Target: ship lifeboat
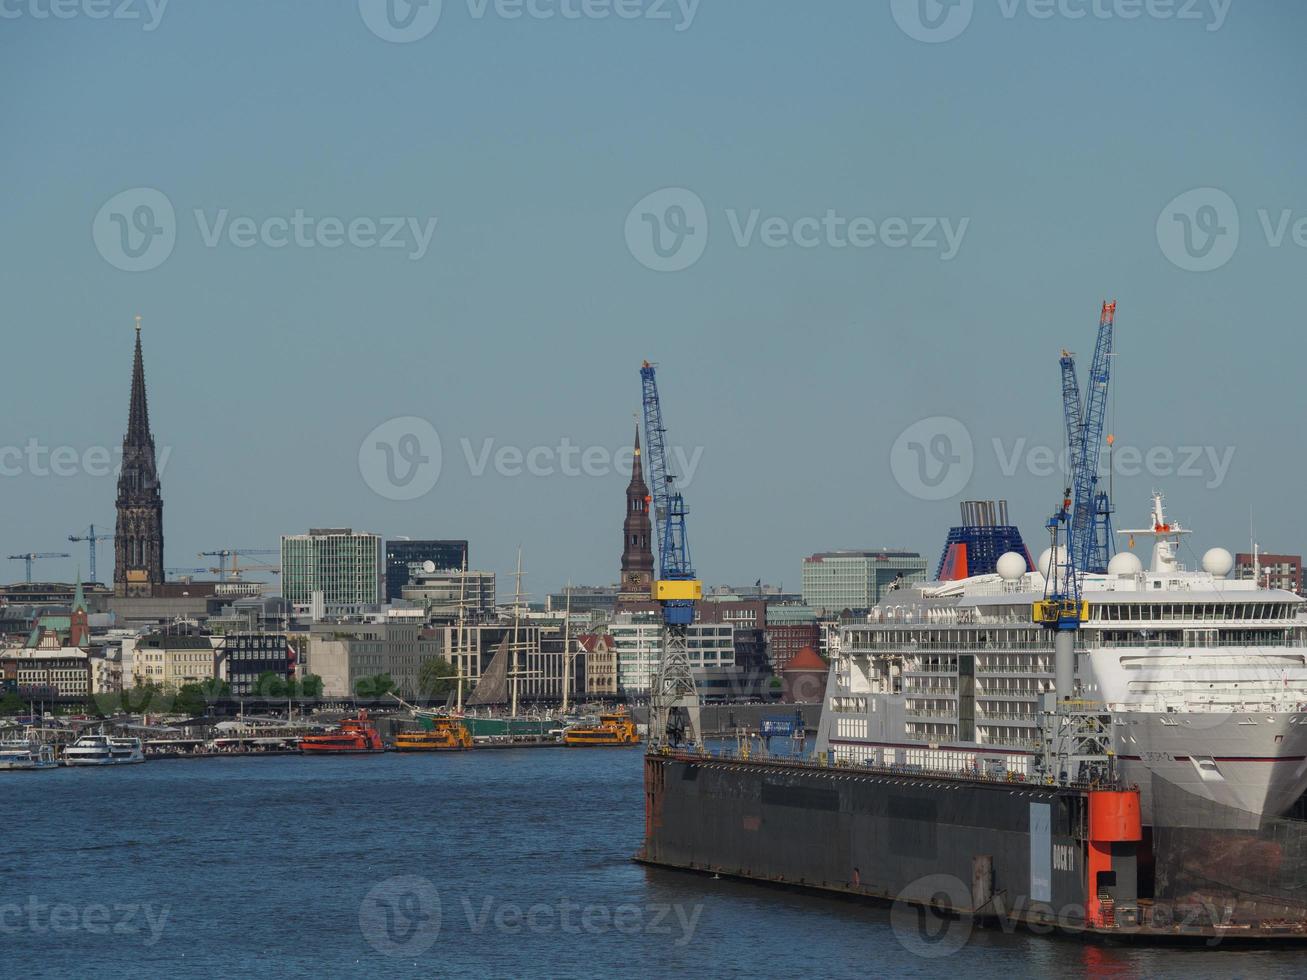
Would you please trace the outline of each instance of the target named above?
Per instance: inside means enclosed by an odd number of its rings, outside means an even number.
[[[365,710],[361,710],[357,718],[342,720],[336,730],[317,735],[307,736],[301,739],[299,745],[301,752],[315,755],[365,753],[378,753],[384,751],[382,740],[375,726],[371,723]]]

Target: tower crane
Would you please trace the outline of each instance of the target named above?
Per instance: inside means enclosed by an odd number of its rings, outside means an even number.
[[[1097,340],[1083,398],[1079,390],[1073,354],[1064,350],[1060,359],[1064,410],[1068,443],[1068,461],[1072,482],[1071,531],[1068,548],[1071,561],[1079,572],[1104,572],[1113,552],[1110,495],[1098,487],[1098,469],[1104,432],[1113,348],[1116,301],[1102,303]],[[1111,444],[1113,437],[1109,434],[1106,441]]]
[[[651,692],[648,746],[653,750],[702,745],[699,700],[690,665],[688,635],[695,613],[695,603],[702,598],[702,585],[693,571],[686,530],[687,509],[681,492],[668,468],[666,436],[654,365],[645,360],[641,368],[643,415],[656,537],[659,542],[659,577],[654,583],[652,596],[661,606],[663,622],[661,649]]]
[[[73,543],[87,542],[89,550],[89,564],[91,582],[98,582],[97,571],[97,541],[113,540],[114,534],[97,534],[95,524],[90,524],[88,532],[84,535],[69,535],[68,540]]]
[[[267,549],[258,549],[236,548],[202,552],[198,553],[200,557],[215,557],[219,558],[218,574],[222,580],[238,579],[240,574],[239,557],[256,556],[266,556],[279,555],[279,551]],[[278,567],[270,565],[260,565],[258,569],[271,572],[275,571],[280,572]],[[227,561],[231,558],[231,574],[229,579]],[[246,570],[257,570],[248,566]]]
[[[26,564],[26,573],[25,582],[29,584],[33,581],[33,562],[36,560],[69,558],[72,556],[67,553],[27,553],[8,556],[8,560],[24,561]]]

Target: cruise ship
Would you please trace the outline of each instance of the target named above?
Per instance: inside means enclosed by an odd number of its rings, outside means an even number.
[[[1155,492],[1147,525],[1121,534],[1153,543],[1148,566],[1130,549],[1114,556],[1105,574],[1082,575],[1081,590],[1089,611],[1076,640],[1076,704],[1100,716],[1122,778],[1139,787],[1144,826],[1253,829],[1289,813],[1307,789],[1307,619],[1300,618],[1304,599],[1253,579],[1232,578],[1233,555],[1213,547],[1190,569],[1180,559],[1182,543],[1190,531],[1165,517],[1162,494]],[[1055,679],[1053,645],[1048,631],[1032,621],[1032,604],[1042,599],[1052,554],[1049,548],[1031,570],[1025,554],[1003,554],[994,573],[900,588],[860,623],[842,626],[836,639],[816,749],[843,764],[1034,777]]]

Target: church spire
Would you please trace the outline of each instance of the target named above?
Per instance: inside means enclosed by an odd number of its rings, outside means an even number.
[[[137,315],[135,327],[136,334],[133,372],[127,438],[128,443],[138,448],[147,445],[151,440],[141,338],[141,317]]]
[[[626,491],[626,515],[623,527],[623,545],[618,605],[619,610],[643,608],[650,601],[653,581],[654,564],[652,548],[652,525],[650,513],[650,493],[643,477],[639,427],[636,423],[631,479]]]
[[[118,483],[114,586],[118,595],[147,596],[154,594],[154,586],[164,583],[162,505],[154,441],[150,426],[143,359],[140,316],[137,319],[128,426],[123,442],[122,462]]]

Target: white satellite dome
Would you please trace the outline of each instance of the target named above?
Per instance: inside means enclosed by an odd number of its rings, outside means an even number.
[[[1053,558],[1053,548],[1045,549],[1041,554],[1038,562],[1037,567],[1043,579],[1050,579],[1050,564],[1061,566],[1066,564],[1066,548],[1060,544],[1057,548],[1057,557],[1055,561]]]
[[[1026,560],[1024,556],[1018,553],[1010,551],[1000,556],[995,565],[997,574],[1005,581],[1012,582],[1021,578],[1027,570]]]
[[[1137,555],[1129,551],[1123,551],[1115,555],[1109,562],[1107,572],[1109,576],[1126,577],[1140,573],[1143,569],[1142,562]]]
[[[1227,577],[1234,568],[1234,557],[1228,550],[1220,547],[1215,547],[1205,552],[1202,559],[1202,566],[1205,571],[1219,578]]]

